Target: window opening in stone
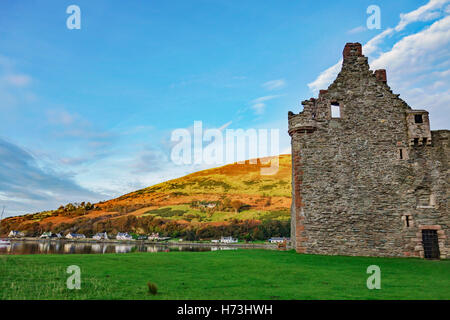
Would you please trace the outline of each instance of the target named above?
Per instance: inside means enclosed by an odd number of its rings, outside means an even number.
[[[403,157],[403,150],[401,149],[399,149],[399,159],[401,159],[402,161]]]
[[[340,107],[338,103],[332,103],[331,106],[331,117],[334,118],[340,118]]]
[[[416,123],[423,123],[423,120],[422,115],[419,114],[414,116],[415,122]]]

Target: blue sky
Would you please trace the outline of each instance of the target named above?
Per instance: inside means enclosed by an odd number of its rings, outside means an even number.
[[[432,129],[448,129],[450,98],[449,82],[450,0],[396,1],[236,1],[232,0],[134,1],[21,1],[5,0],[0,2],[0,204],[6,205],[8,215],[51,209],[72,201],[95,201],[108,199],[146,186],[204,168],[200,165],[176,166],[170,162],[170,134],[176,128],[191,128],[196,120],[202,121],[205,128],[276,128],[280,130],[280,152],[289,153],[289,137],[287,133],[287,111],[301,111],[300,101],[316,95],[318,89],[328,87],[339,69],[342,50],[346,42],[361,42],[373,69],[387,68],[389,86],[414,108],[425,108],[430,111]],[[72,3],[81,8],[81,30],[70,30],[66,28],[67,8]],[[367,7],[374,4],[381,8],[381,30],[366,29]]]

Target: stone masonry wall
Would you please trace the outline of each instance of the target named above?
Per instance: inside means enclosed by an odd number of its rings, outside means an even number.
[[[421,229],[432,229],[438,232],[441,258],[450,257],[448,204],[449,192],[448,176],[449,130],[429,131],[428,113],[424,110],[413,110],[388,87],[385,70],[371,71],[359,43],[350,43],[345,46],[342,70],[327,90],[321,90],[318,98],[303,101],[303,111],[299,114],[289,113],[289,132],[292,138],[293,201],[292,206],[292,241],[297,251],[304,253],[375,256],[423,256],[423,248],[421,244]],[[332,118],[331,104],[340,106],[340,118]],[[423,123],[415,123],[411,120],[415,113],[423,114]]]

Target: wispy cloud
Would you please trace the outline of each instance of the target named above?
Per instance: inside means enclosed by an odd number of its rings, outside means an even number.
[[[254,110],[255,114],[263,114],[265,110],[266,104],[266,102],[274,99],[280,96],[281,95],[270,95],[266,96],[263,96],[252,100],[251,104],[251,108]]]
[[[8,76],[7,74],[4,78],[7,84],[17,87],[24,87],[30,84],[32,80],[31,76],[23,74],[9,74]]]
[[[262,84],[263,87],[268,90],[274,90],[283,88],[286,84],[286,81],[283,79],[278,79],[274,80],[268,81]]]
[[[131,165],[132,173],[137,174],[147,174],[153,172],[161,171],[165,166],[168,161],[167,155],[159,150],[153,149],[155,148],[151,148],[146,150],[142,151],[137,155],[137,159],[133,161]]]
[[[73,124],[78,117],[78,115],[70,113],[67,111],[63,109],[55,109],[51,110],[47,110],[47,118],[50,124],[61,125],[65,126],[68,125]]]
[[[419,21],[428,21],[436,19],[442,16],[444,10],[443,8],[445,4],[449,3],[449,0],[430,0],[428,3],[422,6],[415,10],[405,14],[400,14],[400,20],[399,24],[395,27],[395,31],[400,31],[404,29],[408,24]]]
[[[43,168],[31,153],[12,143],[0,138],[0,183],[0,200],[7,206],[9,215],[24,213],[28,213],[32,210],[36,211],[50,209],[66,203],[70,201],[97,201],[105,196],[86,189],[77,184],[69,174],[57,172],[50,168]]]
[[[360,26],[356,27],[348,31],[347,33],[352,34],[360,33],[366,31],[367,29],[367,28],[363,26]]]
[[[33,80],[32,76],[28,75],[16,70],[15,63],[13,60],[7,57],[0,55],[0,109],[6,110],[7,109],[12,109],[22,102],[28,102],[36,100],[36,97],[30,88]]]

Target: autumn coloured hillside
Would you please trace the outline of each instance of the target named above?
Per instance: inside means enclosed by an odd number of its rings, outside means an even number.
[[[242,164],[237,163],[193,173],[183,177],[171,180],[127,194],[115,199],[95,204],[86,203],[66,205],[54,210],[8,218],[1,222],[0,232],[3,236],[11,230],[23,231],[29,236],[35,236],[45,231],[68,233],[73,232],[83,233],[89,236],[97,232],[105,232],[115,233],[125,231],[137,234],[146,234],[150,232],[159,232],[173,237],[182,236],[189,238],[207,238],[222,234],[234,234],[242,235],[243,229],[247,237],[262,238],[264,232],[287,235],[290,216],[289,211],[291,200],[291,155],[280,155],[279,160],[279,168],[274,175],[261,175],[261,169],[269,166],[266,161],[246,162]]]

